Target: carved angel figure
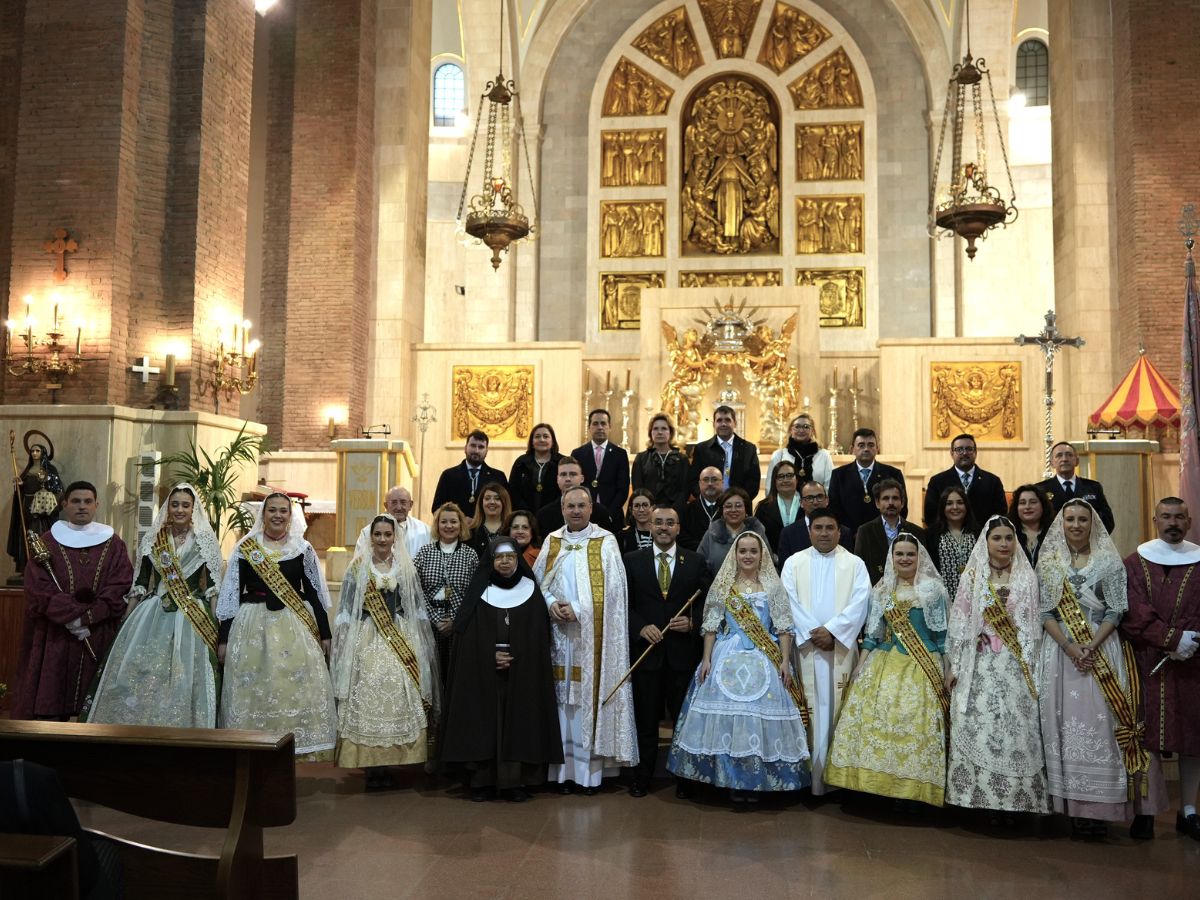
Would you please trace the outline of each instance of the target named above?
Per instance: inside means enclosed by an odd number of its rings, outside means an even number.
[[[663,321],[662,332],[666,342],[672,368],[672,376],[662,387],[662,407],[681,426],[690,421],[694,399],[702,394],[714,376],[717,366],[716,362],[710,355],[711,339],[706,333],[703,339],[695,328],[687,328],[681,337],[670,323]]]

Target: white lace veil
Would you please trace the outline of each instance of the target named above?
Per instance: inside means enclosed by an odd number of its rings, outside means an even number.
[[[184,577],[190,577],[201,564],[207,566],[212,580],[212,589],[220,587],[224,572],[224,564],[219,542],[203,509],[196,489],[188,483],[180,483],[173,486],[158,511],[149,530],[145,535],[138,549],[139,559],[146,557],[154,559],[153,545],[163,527],[169,527],[167,520],[171,495],[182,490],[188,491],[193,496],[193,509],[191,529],[191,539],[195,544],[197,555],[189,564],[181,561]]]
[[[864,634],[882,640],[883,632],[882,622],[884,614],[893,605],[899,579],[894,566],[892,552],[898,540],[914,544],[918,549],[918,565],[913,584],[916,594],[914,606],[922,610],[926,626],[932,632],[943,632],[947,630],[947,599],[946,588],[925,546],[912,535],[901,532],[889,545],[883,577],[872,589]]]
[[[990,568],[987,536],[998,524],[1013,528],[1015,538],[1016,528],[1006,516],[992,515],[982,528],[960,578],[958,591],[950,613],[946,652],[955,659],[963,648],[970,647],[972,651],[962,656],[973,672],[974,644],[978,637],[985,633],[984,609],[996,600],[989,588]],[[1041,630],[1039,611],[1039,589],[1037,576],[1024,553],[1014,544],[1006,607],[1017,631],[1023,658],[1037,679]],[[970,673],[958,672],[960,679],[969,679]],[[992,634],[991,626],[987,626],[986,633]]]
[[[1126,577],[1123,559],[1096,511],[1085,499],[1073,499],[1066,502],[1049,527],[1038,555],[1037,571],[1041,588],[1040,611],[1047,612],[1058,606],[1064,589],[1064,582],[1071,573],[1071,551],[1066,539],[1063,514],[1072,506],[1085,507],[1091,513],[1090,552],[1089,562],[1078,574],[1082,579],[1080,586],[1101,595],[1106,607],[1122,613],[1128,610]]]
[[[438,673],[436,643],[426,612],[425,600],[417,574],[403,536],[394,517],[385,513],[378,517],[391,523],[395,537],[391,566],[385,570],[374,565],[371,533],[374,520],[362,529],[356,543],[354,555],[343,578],[334,630],[331,669],[335,697],[341,701],[348,698],[355,668],[366,588],[372,568],[375,573],[377,586],[383,587],[382,582],[394,579],[398,591],[397,614],[393,620],[420,663],[421,698],[432,707],[436,719],[440,705],[440,678]]]
[[[725,603],[732,591],[737,575],[736,545],[745,535],[751,535],[759,542],[760,554],[758,578],[767,596],[773,625],[777,632],[790,631],[793,627],[789,603],[781,581],[772,561],[771,550],[764,538],[755,531],[744,529],[735,538],[708,592],[704,607],[702,633],[715,633],[724,615]]]
[[[314,549],[304,538],[307,525],[302,511],[292,498],[288,498],[290,506],[290,517],[284,543],[279,550],[279,562],[302,554],[304,573],[317,592],[321,603],[327,611],[330,606],[330,595],[322,567]],[[263,540],[264,512],[267,501],[275,496],[288,497],[281,492],[274,492],[267,495],[256,511],[252,526],[248,533],[238,541],[231,554],[218,601],[216,615],[221,620],[231,619],[236,615],[240,601],[240,570],[239,561],[243,544],[252,538],[259,541]]]

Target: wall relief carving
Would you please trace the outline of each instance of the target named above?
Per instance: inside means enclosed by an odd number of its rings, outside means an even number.
[[[780,74],[833,36],[826,28],[794,7],[777,2],[759,53],[758,61]]]
[[[644,273],[600,273],[600,330],[637,330],[640,326],[640,294],[642,289],[665,287],[665,273],[661,272]]]
[[[452,419],[455,438],[465,439],[471,431],[478,429],[489,435],[493,441],[526,441],[534,420],[534,367],[527,365],[516,366],[454,366],[452,372]]]
[[[684,255],[763,253],[776,253],[779,249],[778,113],[767,89],[741,76],[722,76],[700,87],[684,109],[682,158],[681,235]]]
[[[819,327],[863,327],[865,323],[865,268],[826,269],[797,269],[796,274],[796,285],[801,286],[818,286]]]
[[[831,123],[827,124],[797,124],[796,137],[797,181],[844,180],[862,180],[864,176],[863,165],[863,125],[859,123]]]
[[[859,108],[863,106],[862,90],[853,65],[845,51],[839,48],[825,60],[788,85],[795,109],[810,110],[832,108]]]
[[[864,251],[863,240],[863,195],[849,195],[845,196],[816,196],[796,198],[796,253],[803,254],[860,253]]]
[[[601,256],[607,258],[630,257],[660,257],[664,255],[665,211],[665,201],[602,201],[601,206]]]
[[[601,185],[605,187],[648,186],[660,186],[665,184],[666,133],[664,129],[640,129],[636,130],[606,131],[601,132]]]
[[[730,271],[680,271],[679,276],[679,286],[687,288],[708,287],[751,287],[780,286],[782,282],[782,270],[778,269],[762,270]]]
[[[693,29],[685,7],[681,6],[650,24],[633,42],[633,46],[683,79],[704,62]]]
[[[647,116],[664,114],[674,93],[672,89],[622,56],[611,75],[602,102],[602,116]]]
[[[931,440],[941,442],[958,433],[970,433],[979,441],[1014,442],[1022,440],[1022,422],[1021,361],[1001,362],[934,362],[930,364],[931,404]]]
[[[761,0],[697,0],[713,46],[719,58],[743,57],[761,6]]]

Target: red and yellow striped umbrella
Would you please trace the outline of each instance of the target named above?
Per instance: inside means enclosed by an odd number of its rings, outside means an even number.
[[[1090,415],[1089,422],[1094,426],[1110,428],[1116,426],[1123,428],[1134,426],[1143,428],[1158,427],[1179,427],[1181,403],[1179,394],[1144,354],[1140,354],[1132,367],[1116,389],[1100,407]]]

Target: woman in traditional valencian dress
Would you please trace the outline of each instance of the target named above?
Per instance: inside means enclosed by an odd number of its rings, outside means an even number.
[[[218,601],[217,615],[222,625],[218,653],[225,666],[219,721],[220,727],[294,733],[296,755],[311,760],[332,759],[336,740],[336,715],[332,686],[326,664],[330,641],[328,614],[329,594],[315,549],[304,539],[305,519],[284,493],[271,493],[265,499],[250,531],[234,548]]]
[[[387,766],[425,762],[427,729],[432,729],[439,713],[440,683],[437,671],[436,645],[416,573],[403,543],[395,545],[396,521],[388,514],[377,516],[358,541],[354,557],[343,579],[332,647],[331,668],[338,713],[337,766],[365,768],[367,791],[392,789],[396,784]]]
[[[939,807],[943,805],[946,764],[946,730],[950,702],[945,689],[943,662],[948,603],[945,588],[925,548],[914,535],[901,533],[893,540],[882,580],[873,587],[860,660],[839,717],[823,779],[830,784],[905,801],[918,801]]]
[[[1019,547],[1012,522],[1004,516],[992,516],[986,523],[960,579],[958,593],[950,612],[947,642],[948,682],[951,704],[951,742],[948,755],[946,802],[957,806],[1006,812],[1048,813],[1043,750],[1039,725],[1037,691],[1041,633],[1037,576]]]
[[[773,566],[767,541],[753,531],[737,536],[708,593],[701,627],[704,643],[703,658],[684,701],[674,735],[667,768],[679,777],[729,788],[734,805],[757,802],[756,792],[799,790],[810,783],[806,725],[807,709],[799,682],[791,671],[792,619],[787,596]]]
[[[1168,807],[1161,766],[1142,746],[1138,736],[1142,725],[1140,681],[1131,648],[1114,632],[1128,607],[1126,573],[1122,558],[1090,504],[1078,498],[1067,501],[1051,525],[1043,542],[1036,569],[1041,583],[1042,657],[1040,708],[1049,789],[1053,810],[1072,816],[1072,836],[1076,839],[1104,838],[1108,821],[1126,821],[1135,816],[1151,816]]]
[[[447,501],[435,511],[433,528],[435,540],[420,549],[413,560],[425,598],[428,614],[434,628],[438,646],[440,675],[444,689],[449,674],[451,643],[454,622],[468,585],[479,563],[478,553],[468,545],[471,533],[466,517],[458,505]]]
[[[173,487],[139,548],[140,564],[134,584],[125,598],[131,607],[111,648],[83,721],[113,724],[216,728],[218,706],[217,623],[212,608],[220,589],[223,567],[219,543],[202,508],[197,510],[196,491],[188,484]]]

